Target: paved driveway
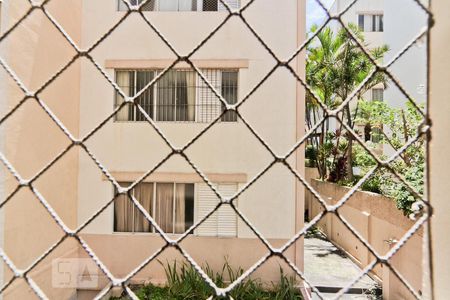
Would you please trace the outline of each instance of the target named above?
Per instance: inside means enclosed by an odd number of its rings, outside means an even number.
[[[355,278],[359,275],[362,270],[343,252],[337,248],[324,237],[319,234],[314,237],[305,238],[305,243],[304,248],[305,252],[304,263],[305,261],[304,269],[306,277],[312,285],[317,287],[324,297],[333,298],[334,294],[342,288],[346,286]],[[340,299],[378,299],[374,296],[368,295],[369,291],[376,287],[376,281],[366,275],[352,287],[351,293],[345,295]],[[313,299],[320,299],[318,296],[313,294]]]

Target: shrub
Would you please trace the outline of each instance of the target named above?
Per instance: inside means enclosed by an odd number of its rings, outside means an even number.
[[[315,161],[317,158],[317,149],[312,145],[307,145],[305,149],[305,158],[310,160]]]
[[[133,289],[138,298],[144,300],[160,300],[164,299],[179,300],[190,300],[207,299],[214,294],[214,290],[209,285],[191,265],[187,263],[179,264],[175,261],[171,264],[163,265],[165,270],[167,282],[165,286],[158,286],[151,284],[143,286],[138,286]],[[286,276],[280,266],[280,278],[278,283],[272,283],[270,287],[266,287],[260,279],[247,279],[240,283],[230,292],[230,296],[234,299],[253,300],[293,300],[302,299],[301,293],[297,287],[295,276]],[[236,270],[231,267],[226,260],[220,272],[214,272],[207,263],[204,269],[207,274],[218,287],[226,287],[228,282],[233,282],[243,274],[244,270],[241,267]],[[123,296],[118,298],[111,298],[111,300],[118,300],[127,299],[124,293]],[[229,299],[226,298],[214,296],[213,299]]]

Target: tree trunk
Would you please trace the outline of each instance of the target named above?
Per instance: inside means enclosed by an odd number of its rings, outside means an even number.
[[[352,151],[353,137],[348,131],[347,135],[348,145],[346,159],[347,157],[346,164],[346,173],[347,179],[351,181],[354,177],[352,163]],[[348,125],[351,129],[352,127],[352,120],[350,108],[350,104],[346,104],[346,112],[348,120]]]

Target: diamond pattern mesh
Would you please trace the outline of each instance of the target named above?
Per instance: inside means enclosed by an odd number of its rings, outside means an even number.
[[[48,298],[40,287],[29,275],[32,270],[65,240],[69,237],[75,238],[111,282],[95,298],[100,299],[114,287],[122,287],[132,299],[138,299],[129,285],[129,280],[166,249],[171,247],[179,251],[213,289],[218,296],[225,296],[271,257],[278,257],[287,263],[293,271],[307,283],[310,283],[302,271],[289,259],[284,255],[285,251],[305,234],[308,229],[315,225],[327,214],[334,214],[360,241],[374,257],[373,261],[364,268],[358,276],[336,295],[336,299],[348,291],[355,283],[379,264],[385,265],[417,299],[422,298],[419,294],[398,270],[389,261],[402,247],[430,218],[431,208],[427,200],[408,183],[390,164],[404,152],[409,146],[424,136],[429,139],[430,123],[427,112],[415,102],[389,68],[423,37],[427,37],[432,25],[432,15],[428,8],[418,0],[411,0],[428,15],[428,25],[388,63],[381,65],[376,61],[343,21],[342,17],[358,0],[351,1],[349,5],[336,15],[330,15],[321,0],[316,0],[317,4],[326,12],[327,18],[317,31],[306,39],[287,60],[280,59],[242,14],[257,0],[250,0],[240,8],[230,7],[228,1],[220,0],[220,5],[226,8],[228,15],[218,26],[187,55],[181,55],[143,12],[153,5],[151,1],[140,1],[137,6],[126,0],[121,0],[121,5],[127,9],[123,16],[92,45],[86,49],[82,49],[74,42],[65,29],[52,15],[47,8],[51,0],[45,0],[40,3],[28,0],[31,6],[17,22],[3,33],[0,38],[0,44],[13,32],[36,10],[41,11],[77,53],[35,91],[31,91],[22,81],[4,59],[0,57],[0,64],[25,95],[21,101],[0,119],[0,125],[10,118],[26,102],[34,100],[70,140],[70,145],[56,156],[29,180],[25,180],[1,152],[0,159],[19,184],[0,204],[1,209],[22,189],[29,189],[36,197],[57,225],[64,231],[64,235],[41,255],[26,269],[18,269],[4,250],[0,248],[0,256],[14,276],[0,288],[0,295],[17,279],[23,278],[38,297],[42,299]],[[71,230],[37,189],[34,184],[36,180],[75,146],[79,146],[85,151],[116,189],[118,194],[127,194],[137,208],[153,226],[165,242],[164,246],[144,261],[124,278],[115,277],[79,233],[108,207],[114,201],[115,197],[106,204],[75,230]],[[291,167],[287,160],[319,127],[326,118],[335,118],[371,156],[375,159],[377,166],[372,169],[334,205],[329,205],[298,171]],[[424,120],[415,138],[410,140],[389,159],[383,161],[362,141],[358,134],[340,118],[339,114],[362,88],[378,71],[384,73],[423,116]],[[279,68],[287,69],[323,109],[325,115],[283,156],[277,156],[271,148],[258,134],[240,113],[240,108],[261,85],[267,79]],[[389,171],[410,190],[414,197],[423,201],[425,207],[417,221],[386,255],[380,255],[342,215],[338,209],[343,206],[364,182],[380,167]],[[176,148],[139,104],[138,98],[179,62],[186,62],[221,102],[225,110],[183,147]],[[323,207],[323,211],[314,218],[282,247],[275,249],[235,205],[235,200],[276,164],[284,164]],[[273,159],[267,166],[231,198],[223,198],[208,178],[190,159],[185,153],[186,149],[194,143],[229,111],[236,113],[248,129],[271,154]],[[211,212],[198,221],[186,232],[174,240],[166,234],[130,191],[170,158],[177,155],[181,156],[213,191],[221,201]],[[327,26],[333,20],[337,21],[367,56],[373,65],[373,70],[360,86],[349,95],[340,106],[334,109],[327,107],[292,67],[290,63],[298,56],[315,37],[319,31]],[[235,104],[229,104],[207,79],[200,69],[191,61],[192,56],[210,40],[231,18],[237,18],[248,28],[258,41],[276,61],[275,65],[254,88]],[[230,205],[267,249],[267,253],[226,288],[219,288],[189,254],[179,244],[222,205]],[[129,104],[135,105],[145,119],[171,149],[170,153],[153,168],[147,172],[127,188],[121,187],[109,171],[86,146],[85,142],[109,120],[113,118],[122,107]],[[132,14],[138,14],[176,56],[175,61],[132,97],[127,97],[91,53],[95,49]],[[87,58],[125,101],[93,129],[81,139],[75,138],[53,112],[40,98],[40,93],[51,84],[77,60],[82,57]],[[321,294],[313,285],[309,284],[321,299]]]

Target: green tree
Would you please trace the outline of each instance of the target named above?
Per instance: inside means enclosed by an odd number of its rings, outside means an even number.
[[[317,40],[313,41],[307,49],[306,74],[306,80],[321,102],[331,109],[338,107],[368,76],[374,67],[369,58],[350,35],[344,27],[335,33],[331,28],[327,27],[317,33]],[[352,158],[353,137],[347,132],[346,133],[342,124],[335,134],[329,135],[330,129],[330,122],[328,120],[322,124],[319,134],[313,136],[309,142],[317,148],[317,165],[321,179],[327,179],[332,169],[351,180],[353,179]],[[307,127],[311,128],[316,121],[323,115],[319,104],[313,96],[307,94],[306,115]],[[376,73],[364,86],[356,96],[357,104],[366,92],[377,84],[386,84],[384,73]],[[355,125],[355,115],[351,113],[350,103],[347,103],[340,115],[341,120],[353,129]],[[387,46],[371,48],[370,53],[375,60],[381,60],[383,56],[388,50]],[[349,28],[361,44],[368,48],[363,35],[355,25],[349,23]],[[340,172],[335,169],[345,166],[345,172]],[[318,28],[314,25],[310,32],[315,33]],[[333,137],[335,138],[334,142],[330,141]]]
[[[396,151],[412,140],[417,136],[419,127],[423,121],[423,117],[419,112],[412,104],[408,103],[403,107],[397,109],[389,107],[385,102],[377,101],[360,101],[359,110],[356,116],[356,122],[360,124],[366,124],[371,127],[377,129],[376,131],[379,136],[378,140],[383,144],[388,145]],[[420,137],[400,154],[399,158],[391,163],[391,167],[395,169],[398,173],[403,175],[405,179],[418,193],[422,195],[424,191],[425,141],[424,137]],[[416,197],[413,196],[410,190],[387,170],[380,170],[364,184],[363,189],[367,189],[371,191],[380,193],[395,199],[398,208],[400,209],[407,215],[415,212],[414,203],[418,203]],[[353,164],[361,167],[365,173],[376,164],[375,160],[364,150],[359,146],[354,149],[354,159]]]

